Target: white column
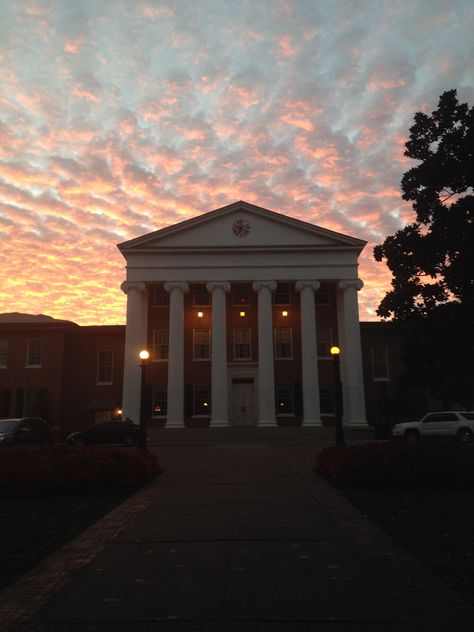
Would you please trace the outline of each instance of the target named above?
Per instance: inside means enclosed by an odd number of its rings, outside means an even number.
[[[125,341],[124,368],[124,374],[122,408],[122,419],[129,418],[138,424],[140,420],[141,376],[141,370],[139,364],[139,351],[147,347],[147,296],[145,282],[123,282],[121,286],[122,291],[127,294],[126,328]]]
[[[189,291],[189,285],[184,282],[164,283],[164,288],[170,295],[169,324],[168,380],[167,395],[167,416],[166,427],[185,427],[184,420],[184,299],[183,295]]]
[[[228,409],[227,366],[227,342],[226,319],[226,295],[230,290],[230,282],[209,282],[206,287],[208,291],[212,293],[212,333],[211,337],[212,345],[211,390],[211,405],[212,413],[210,427],[216,427],[229,426]]]
[[[321,426],[319,383],[317,348],[317,337],[314,292],[320,287],[319,281],[297,281],[295,285],[296,290],[300,292],[301,334],[302,362],[303,417],[303,426]]]
[[[367,426],[365,407],[361,345],[357,291],[363,287],[363,282],[359,279],[339,281],[339,287],[343,294],[337,297],[341,302],[339,314],[339,322],[342,326],[341,363],[344,368],[342,377],[345,382],[346,398],[344,416],[344,425],[359,426]]]
[[[258,413],[259,415],[258,426],[276,426],[275,405],[274,364],[273,343],[272,300],[272,293],[276,288],[276,281],[255,281],[253,284],[253,290],[258,293]]]

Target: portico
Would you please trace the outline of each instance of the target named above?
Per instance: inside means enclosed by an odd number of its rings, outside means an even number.
[[[127,315],[123,405],[123,415],[138,421],[140,405],[140,370],[137,359],[140,348],[149,348],[152,358],[149,381],[153,392],[149,416],[162,418],[166,427],[178,428],[200,423],[216,427],[235,425],[275,426],[285,424],[319,426],[331,418],[331,375],[327,346],[336,342],[342,347],[341,362],[344,391],[344,424],[351,426],[366,425],[357,295],[363,284],[357,275],[357,258],[365,242],[243,202],[238,202],[222,208],[121,244],[119,248],[127,262],[127,277],[121,288],[127,295]]]

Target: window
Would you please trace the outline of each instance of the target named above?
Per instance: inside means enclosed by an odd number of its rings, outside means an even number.
[[[153,331],[153,346],[152,361],[162,361],[168,359],[169,343],[169,329],[158,329]]]
[[[284,283],[278,282],[275,292],[273,296],[275,305],[287,305],[291,304],[291,288],[290,283]]]
[[[372,364],[372,373],[374,381],[390,381],[389,370],[389,362],[388,347],[384,346],[375,346],[371,348]]]
[[[456,413],[446,412],[442,412],[440,413],[436,413],[426,416],[422,423],[430,423],[451,422],[458,420]]]
[[[27,356],[27,367],[41,367],[42,363],[43,347],[43,341],[40,339],[28,339]]]
[[[274,332],[275,354],[276,359],[292,358],[293,353],[292,344],[292,329],[286,327],[284,328],[275,328]]]
[[[320,408],[321,414],[334,414],[334,406],[333,391],[331,387],[322,385],[320,387]]]
[[[233,330],[233,358],[239,360],[247,360],[251,359],[251,328],[240,328]]]
[[[99,350],[97,356],[97,384],[112,384],[113,378],[113,351],[107,350]]]
[[[6,339],[0,339],[0,368],[6,368],[7,364],[8,348],[8,340]]]
[[[317,354],[319,358],[324,358],[331,357],[330,351],[332,344],[332,327],[322,327],[317,329]]]
[[[316,305],[327,305],[331,304],[332,300],[333,291],[333,287],[330,283],[322,282],[319,289],[315,291],[314,296]]]
[[[193,358],[196,360],[206,360],[210,359],[210,329],[193,329],[193,347],[194,353]]]
[[[205,306],[210,304],[210,295],[207,289],[206,284],[196,284],[192,286],[193,288],[193,305],[198,306]]]
[[[40,411],[41,405],[41,389],[25,389],[23,393],[23,412],[22,416],[29,416],[38,415]]]
[[[276,415],[294,415],[294,399],[293,384],[276,384]]]
[[[210,415],[210,387],[207,385],[194,385],[193,394],[193,415]]]
[[[0,389],[0,418],[4,417],[8,417],[10,413],[10,389]]]
[[[237,283],[239,284],[232,284],[232,305],[243,305],[247,306],[251,305],[251,297],[252,293],[250,284]]]
[[[158,386],[154,388],[153,399],[153,416],[167,416],[167,390],[165,386]]]
[[[165,290],[163,284],[153,285],[153,306],[156,307],[164,306],[168,306],[170,301],[170,297],[169,293]]]

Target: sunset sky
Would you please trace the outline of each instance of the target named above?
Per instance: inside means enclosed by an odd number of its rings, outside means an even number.
[[[385,265],[373,261],[372,247],[412,219],[411,207],[400,199],[400,178],[411,164],[402,154],[415,111],[433,111],[443,91],[456,87],[460,101],[474,103],[474,5],[471,0],[171,0],[0,0],[0,312],[41,313],[87,325],[124,323],[126,298],[119,288],[125,276],[124,261],[115,244],[231,203],[239,199],[368,241],[361,258],[360,275],[366,285],[359,294],[361,318],[370,321],[392,278]]]

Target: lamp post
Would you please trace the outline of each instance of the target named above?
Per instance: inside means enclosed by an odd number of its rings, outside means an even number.
[[[330,350],[333,360],[334,377],[335,399],[335,427],[336,445],[345,445],[344,431],[342,421],[343,410],[342,387],[340,369],[340,348],[334,345]]]
[[[141,378],[140,401],[140,416],[139,425],[144,437],[143,442],[140,447],[146,450],[147,448],[147,441],[146,418],[145,403],[146,373],[146,369],[148,365],[150,355],[148,351],[145,349],[139,352],[140,365],[141,371]]]

